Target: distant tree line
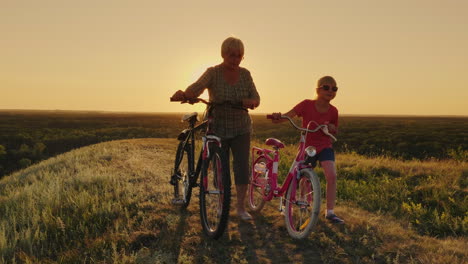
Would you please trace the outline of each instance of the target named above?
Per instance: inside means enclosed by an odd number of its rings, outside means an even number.
[[[104,113],[91,113],[40,111],[33,111],[29,112],[21,111],[19,112],[0,112],[0,178],[5,175],[28,166],[41,160],[81,147],[105,141],[133,138],[172,137],[181,129],[180,114],[126,114]]]
[[[411,159],[452,159],[468,161],[468,118],[460,117],[426,117],[356,116],[344,116],[339,118],[338,141],[334,143],[334,148],[339,152],[353,152],[367,156],[378,156],[382,155],[406,160]],[[290,144],[296,144],[300,134],[287,123],[273,124],[263,116],[254,116],[254,137],[261,140],[271,137],[276,137]],[[296,119],[297,123],[301,124],[300,119]]]
[[[180,121],[181,114],[107,113],[88,112],[44,111],[2,111],[0,115],[0,177],[30,165],[44,159],[81,147],[105,141],[133,138],[165,138],[176,137],[185,124]],[[340,118],[338,141],[333,145],[338,152],[355,152],[359,154],[370,156],[383,155],[405,159],[426,159],[430,158],[443,159],[451,158],[466,161],[468,152],[468,118],[385,117],[357,117],[345,116]],[[289,144],[297,144],[299,133],[286,123],[278,124],[273,124],[262,115],[253,115],[254,127],[253,138],[262,141],[269,137],[275,137]]]

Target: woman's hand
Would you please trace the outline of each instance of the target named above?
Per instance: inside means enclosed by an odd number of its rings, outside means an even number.
[[[247,108],[254,109],[259,106],[259,101],[254,99],[243,99],[242,101],[243,107]]]
[[[174,95],[169,99],[172,101],[185,101],[186,99],[186,97],[184,91],[180,90],[179,90],[174,93]]]

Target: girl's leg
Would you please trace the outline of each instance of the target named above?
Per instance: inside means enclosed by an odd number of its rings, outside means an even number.
[[[336,224],[343,224],[345,221],[336,216],[334,212],[334,208],[336,201],[336,197],[337,189],[336,184],[337,176],[335,162],[330,160],[321,161],[321,165],[324,171],[326,178],[327,182],[326,187],[326,192],[327,206],[326,217],[329,222]]]
[[[336,199],[336,194],[337,190],[336,183],[337,176],[335,162],[333,161],[327,160],[321,162],[321,165],[324,171],[326,178],[327,183],[326,184],[326,195],[327,211],[329,210],[333,210],[335,205]]]

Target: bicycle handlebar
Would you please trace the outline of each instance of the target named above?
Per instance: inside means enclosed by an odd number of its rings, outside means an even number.
[[[173,99],[173,97],[171,97],[170,100],[172,102],[181,102],[182,104],[185,103],[193,104],[201,102],[207,104],[207,105],[211,104],[211,103],[201,98],[188,99],[180,100]]]
[[[172,102],[177,102],[193,104],[201,102],[207,105],[216,106],[228,106],[237,109],[248,111],[248,109],[242,106],[242,103],[234,103],[230,101],[226,101],[222,103],[215,103],[204,100],[206,99],[198,98],[188,99],[180,100],[176,100],[171,97],[170,100]]]
[[[326,125],[320,125],[315,122],[316,121],[311,121],[317,124],[317,126],[315,129],[311,129],[303,128],[297,125],[290,117],[285,115],[281,115],[280,119],[286,119],[297,129],[301,131],[307,132],[311,132],[313,133],[319,131],[317,130],[322,130],[326,135],[330,137],[335,141],[337,141],[337,138],[328,131],[328,126]],[[267,118],[268,119],[272,119],[273,121],[273,115],[270,114],[266,116]]]

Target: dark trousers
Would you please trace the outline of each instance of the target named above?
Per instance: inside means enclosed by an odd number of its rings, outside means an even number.
[[[230,154],[232,151],[234,177],[236,185],[249,183],[249,176],[250,172],[249,165],[250,143],[250,133],[240,135],[233,138],[227,139],[222,139],[222,148],[227,154],[229,161],[230,159]]]

